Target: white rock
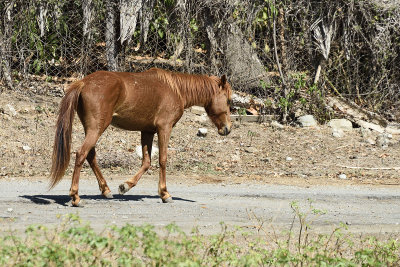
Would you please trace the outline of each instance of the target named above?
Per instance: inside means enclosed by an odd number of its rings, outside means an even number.
[[[276,121],[272,121],[271,123],[271,127],[279,129],[283,129],[284,127],[285,126]]]
[[[8,208],[7,211],[7,212],[11,212],[9,213],[13,212],[13,209],[12,208]]]
[[[198,131],[197,136],[202,137],[206,137],[207,135],[208,130],[205,128],[199,128]]]
[[[345,174],[341,173],[338,177],[340,178],[338,179],[346,180],[347,178],[347,176]]]
[[[292,161],[293,159],[292,158],[288,156],[287,158],[286,156],[286,161]]]
[[[27,145],[23,145],[22,147],[24,151],[27,151],[32,150],[30,149],[32,148]]]
[[[141,159],[143,158],[142,151],[142,146],[138,145],[137,147],[136,145],[135,151],[138,157]],[[158,155],[159,151],[158,147],[152,146],[152,149],[151,158],[153,158]]]
[[[369,129],[368,128],[360,127],[360,132],[362,137],[369,137],[372,133],[373,132]]]
[[[376,143],[374,139],[371,138],[367,138],[366,137],[365,142],[371,145],[375,145]]]
[[[328,126],[329,126],[334,129],[341,129],[343,131],[351,131],[353,129],[353,125],[352,125],[351,121],[350,121],[346,119],[332,119],[332,120],[328,122]]]
[[[379,146],[384,148],[389,146],[391,137],[392,137],[390,133],[390,137],[388,133],[383,133],[379,135],[378,135],[376,139],[376,144]]]
[[[8,104],[6,105],[10,112],[12,116],[16,116],[17,114],[16,110],[15,109],[12,105]]]
[[[198,122],[203,125],[207,123],[208,122],[208,118],[207,114],[202,114],[204,115],[196,116],[194,119],[194,121]]]
[[[338,129],[334,128],[332,130],[332,136],[338,138],[340,138],[344,136],[344,133],[342,129]]]
[[[314,127],[318,125],[317,121],[315,119],[312,115],[306,115],[299,117],[297,120],[298,124],[302,127]]]

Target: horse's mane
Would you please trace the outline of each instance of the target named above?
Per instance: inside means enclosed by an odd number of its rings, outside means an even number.
[[[218,91],[218,85],[220,82],[220,78],[213,76],[172,72],[160,69],[154,68],[150,70],[157,72],[157,77],[168,84],[172,91],[178,95],[180,99],[185,100],[185,104],[194,104],[203,103],[211,99]]]

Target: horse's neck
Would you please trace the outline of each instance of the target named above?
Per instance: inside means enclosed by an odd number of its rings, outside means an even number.
[[[203,99],[201,100],[197,98],[192,98],[186,95],[184,97],[183,95],[184,109],[189,108],[193,106],[198,106],[205,107],[208,102],[208,101]]]
[[[204,82],[200,83],[201,82],[197,83],[195,82],[193,83],[181,83],[179,87],[180,87],[181,100],[182,99],[183,100],[185,109],[186,108],[188,108],[192,106],[201,106],[203,107],[210,103],[212,97],[214,96],[215,92],[212,92],[212,86],[207,86]]]

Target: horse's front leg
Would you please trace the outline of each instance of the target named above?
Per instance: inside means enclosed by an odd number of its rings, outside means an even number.
[[[130,179],[129,179],[125,182],[119,186],[119,192],[120,194],[124,194],[137,184],[139,180],[146,171],[150,168],[151,164],[151,154],[152,146],[154,135],[154,133],[142,132],[141,134],[142,156],[142,165],[138,172]]]
[[[168,144],[171,133],[172,128],[169,127],[165,129],[159,129],[157,133],[158,135],[159,157],[160,172],[159,173],[159,182],[158,191],[159,195],[164,203],[170,203],[172,202],[172,198],[170,194],[168,193],[166,183],[166,174],[167,154]]]

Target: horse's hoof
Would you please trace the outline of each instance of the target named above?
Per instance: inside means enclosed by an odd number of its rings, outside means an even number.
[[[113,194],[112,196],[111,192],[109,192],[102,195],[107,199],[113,199]]]
[[[173,201],[172,197],[169,197],[165,199],[162,199],[162,202],[165,203],[173,203]]]
[[[120,185],[119,188],[119,194],[123,195],[124,194],[130,190],[130,186],[126,183],[124,183]]]
[[[83,201],[81,200],[77,200],[79,201],[73,201],[71,202],[73,207],[83,207]]]

